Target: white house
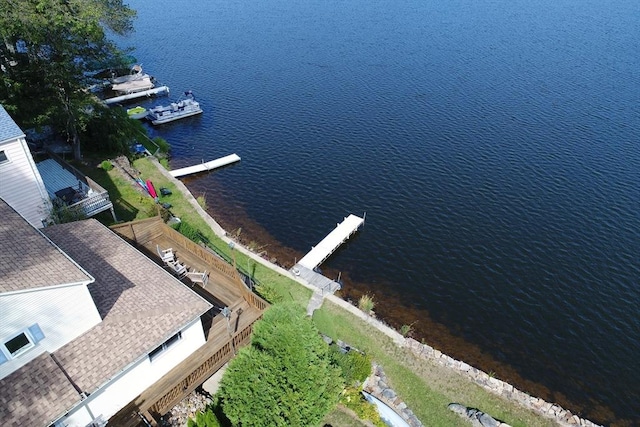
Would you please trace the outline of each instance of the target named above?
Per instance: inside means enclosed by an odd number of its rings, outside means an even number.
[[[26,218],[34,227],[41,228],[51,209],[51,202],[40,174],[31,155],[23,132],[8,114],[2,105],[0,105],[0,197],[20,212],[24,214]]]
[[[33,227],[5,201],[0,198],[0,247],[4,248],[0,262],[0,411],[0,426],[87,426],[109,418],[205,343],[205,337],[200,317],[211,308],[210,304],[104,226],[93,219],[48,227],[40,231]]]

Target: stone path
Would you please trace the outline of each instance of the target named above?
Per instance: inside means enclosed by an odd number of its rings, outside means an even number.
[[[321,291],[319,290],[314,290],[314,291],[309,301],[307,308],[307,315],[312,317],[314,310],[319,309],[322,305],[324,301],[324,297]]]

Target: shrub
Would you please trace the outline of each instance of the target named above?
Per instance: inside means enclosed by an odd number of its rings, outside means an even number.
[[[330,363],[327,345],[322,339],[310,318],[306,317],[302,309],[292,304],[274,305],[264,313],[263,319],[255,324],[251,346],[243,348],[231,362],[221,381],[220,388],[217,394],[224,412],[233,425],[254,426],[315,426],[337,403],[342,385],[339,370]]]
[[[113,165],[109,160],[105,160],[101,162],[100,166],[104,171],[108,171],[112,170],[114,166]]]
[[[271,304],[282,302],[284,298],[279,292],[276,287],[271,284],[267,283],[256,283],[255,288],[256,293],[264,299]]]
[[[194,227],[187,222],[181,221],[176,229],[183,235],[194,242],[197,243],[201,242],[202,236],[198,229]]]
[[[153,142],[157,145],[160,152],[163,153],[168,153],[170,150],[170,144],[164,139],[160,137],[153,137]]]
[[[367,355],[354,350],[343,353],[338,346],[332,345],[332,358],[335,364],[340,367],[343,378],[348,386],[359,387],[371,373],[371,358]]]
[[[188,419],[187,423],[187,427],[220,427],[221,425],[212,409],[209,407],[203,412],[197,412],[195,419]]]
[[[199,205],[202,209],[206,210],[207,208],[206,196],[204,194],[202,195],[197,197],[196,200]]]
[[[414,322],[410,324],[403,324],[400,329],[400,334],[405,337],[409,337],[412,335],[413,331],[413,326],[415,322]]]
[[[351,387],[347,387],[341,394],[339,402],[346,407],[354,411],[358,417],[363,420],[368,420],[378,427],[386,427],[386,424],[381,419],[376,407],[367,401],[361,393],[359,389]]]
[[[375,306],[375,302],[373,297],[368,294],[366,294],[361,296],[358,302],[358,306],[360,310],[361,310],[367,314],[370,314],[373,310]]]

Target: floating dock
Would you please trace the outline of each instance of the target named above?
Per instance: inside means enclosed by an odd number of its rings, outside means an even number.
[[[366,214],[361,218],[352,214],[344,219],[342,223],[337,224],[336,228],[289,270],[294,276],[302,278],[308,283],[318,288],[322,291],[322,296],[326,293],[332,293],[341,288],[341,284],[324,276],[315,270],[319,265],[323,262],[363,224]]]
[[[108,105],[132,99],[164,93],[169,93],[169,88],[166,86],[162,86],[160,87],[151,89],[133,93],[106,99],[103,102]]]
[[[174,177],[179,177],[192,174],[213,170],[239,161],[242,159],[235,153],[230,155],[204,163],[179,169],[170,171],[168,172]]]
[[[364,218],[351,214],[335,227],[336,228],[330,233],[316,246],[297,263],[308,269],[312,270],[319,266],[324,261],[343,243],[364,223]]]

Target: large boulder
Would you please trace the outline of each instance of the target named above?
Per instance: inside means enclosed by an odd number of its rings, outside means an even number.
[[[447,406],[450,410],[469,420],[474,427],[508,427],[508,425],[475,408],[470,408],[458,403],[452,403]]]

